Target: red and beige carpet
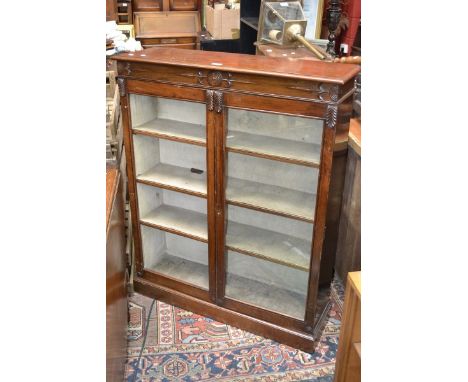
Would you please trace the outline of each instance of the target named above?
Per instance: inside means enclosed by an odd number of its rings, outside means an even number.
[[[126,382],[156,382],[233,381],[253,382],[300,381],[333,382],[333,377],[344,294],[341,282],[335,278],[331,290],[331,297],[326,312],[321,319],[323,330],[320,341],[314,353],[310,354],[236,328],[156,300],[151,312],[145,346],[138,362],[147,323],[148,316],[153,299],[137,294],[130,299],[130,320],[128,334],[128,358],[126,368]]]

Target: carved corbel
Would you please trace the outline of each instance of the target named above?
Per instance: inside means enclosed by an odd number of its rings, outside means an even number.
[[[338,113],[338,105],[333,105],[331,104],[327,106],[325,121],[325,123],[327,128],[335,129],[336,128]]]
[[[126,82],[125,78],[120,77],[116,79],[118,80],[117,81],[119,89],[119,93],[121,97],[127,96],[126,95],[127,91]]]
[[[223,109],[223,93],[219,91],[211,90],[207,90],[206,92],[207,100],[206,100],[209,112],[210,111],[216,111],[217,113],[221,113]]]

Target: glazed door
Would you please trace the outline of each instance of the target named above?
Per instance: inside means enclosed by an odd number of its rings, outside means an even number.
[[[171,98],[167,98],[145,94],[129,94],[128,138],[133,154],[133,181],[136,203],[134,207],[138,223],[136,229],[141,247],[136,250],[136,266],[139,277],[176,290],[207,300],[215,295],[215,279],[214,246],[210,244],[214,226],[208,224],[210,214],[215,213],[209,210],[209,193],[207,184],[212,182],[207,175],[214,159],[211,151],[206,148],[211,145],[207,125],[206,101],[197,100],[198,91],[186,94],[182,88],[175,99],[172,89]]]
[[[219,114],[216,159],[222,169],[217,172],[217,183],[221,190],[217,199],[218,227],[222,226],[224,231],[217,236],[218,250],[218,299],[225,307],[275,323],[305,330],[311,330],[312,325],[307,323],[306,316],[308,303],[316,296],[309,295],[310,285],[311,258],[316,210],[316,196],[319,182],[324,126],[323,120],[305,116],[288,115],[288,110],[295,109],[295,101],[276,99],[273,104],[261,97],[248,99],[240,95],[224,95],[226,105]],[[265,111],[248,109],[254,105]]]

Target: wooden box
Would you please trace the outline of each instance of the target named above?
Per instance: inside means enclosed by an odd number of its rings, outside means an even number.
[[[321,62],[314,63],[226,53],[160,48],[116,56],[120,91],[135,249],[135,291],[307,351],[313,351],[318,339],[321,319],[327,312],[326,288],[318,288],[323,266],[330,260],[323,250],[329,195],[333,197],[333,185],[337,184],[334,155],[339,137],[348,135],[351,102],[358,66]]]
[[[173,11],[188,11],[197,10],[198,3],[197,0],[170,0],[170,10]]]
[[[207,5],[205,6],[206,22],[206,28],[214,39],[237,39],[240,35],[240,9],[215,9]]]
[[[139,40],[144,48],[159,46],[168,46],[189,49],[196,49],[198,33],[201,29],[199,15],[199,11],[179,11],[175,12],[134,12],[134,20],[136,39]]]
[[[163,0],[133,0],[134,11],[137,12],[153,12],[162,11],[163,9]]]

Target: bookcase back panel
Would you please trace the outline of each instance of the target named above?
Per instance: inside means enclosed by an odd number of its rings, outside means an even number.
[[[314,143],[320,145],[322,138],[323,120],[285,115],[252,111],[239,109],[233,109],[229,108],[228,113],[229,129],[231,130],[272,137],[301,142]]]
[[[160,140],[160,154],[161,162],[172,165],[187,168],[194,168],[206,171],[206,149],[203,147],[165,140]]]
[[[269,232],[284,234],[304,240],[311,241],[312,237],[313,224],[295,219],[291,219],[276,215],[262,212],[237,206],[228,205],[227,209],[228,227],[230,222],[249,226],[253,228],[263,229]]]
[[[189,283],[207,290],[208,288],[208,248],[207,244],[147,226],[141,225],[144,267],[157,273],[174,278],[182,282]]]
[[[304,320],[307,288],[308,273],[289,269],[286,267],[273,264],[260,260],[254,262],[252,259],[229,251],[228,256],[228,265],[225,295],[229,298],[283,314],[300,320]]]
[[[198,214],[202,214],[206,220],[207,207],[207,203],[206,199],[194,196],[172,191],[144,184],[138,183],[137,186],[138,199],[140,218],[146,216],[159,207],[171,207],[186,210]]]
[[[160,157],[160,144],[159,139],[142,135],[134,135],[133,138],[134,154],[135,170],[137,175],[142,174],[159,164],[161,160]]]
[[[156,118],[161,119],[166,119],[200,125],[206,125],[206,113],[205,104],[185,101],[148,96],[144,95],[130,94],[130,100],[132,115],[132,126],[135,127],[148,122]]]
[[[227,154],[228,160],[228,171],[229,177],[251,181],[261,185],[262,184],[277,186],[282,187],[288,190],[295,190],[312,194],[316,194],[318,179],[318,169],[304,166],[287,163],[251,156],[230,152]]]
[[[307,291],[308,273],[303,271],[277,264],[272,262],[259,260],[250,256],[244,255],[234,251],[227,251],[229,273],[249,279],[301,294],[305,295]]]

